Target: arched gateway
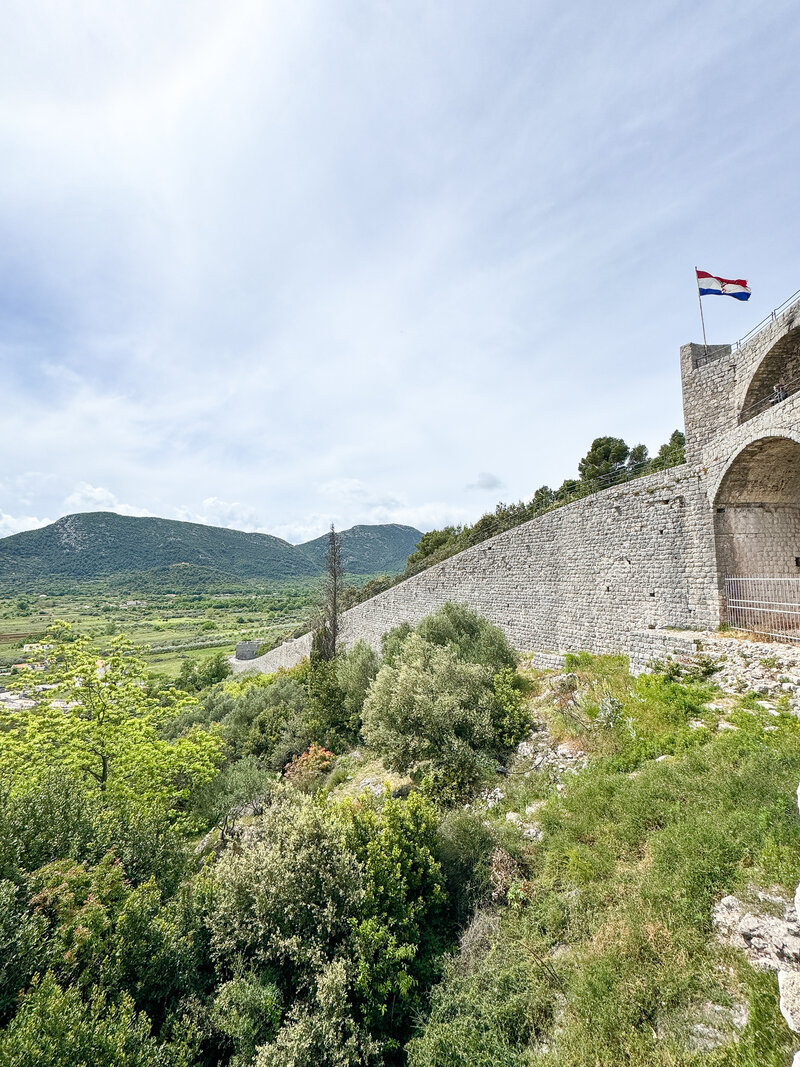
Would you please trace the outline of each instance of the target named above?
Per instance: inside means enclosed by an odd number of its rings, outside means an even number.
[[[768,436],[751,442],[737,454],[723,477],[715,499],[714,518],[715,546],[724,620],[733,627],[791,640],[800,639],[800,442],[785,436]]]
[[[718,573],[722,578],[744,577],[797,578],[800,573],[800,443],[788,437],[768,436],[752,442],[743,448],[732,461],[722,480],[714,502],[714,527]]]

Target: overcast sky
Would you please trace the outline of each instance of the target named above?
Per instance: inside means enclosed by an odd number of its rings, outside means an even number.
[[[500,500],[516,500],[572,475],[593,437],[609,433],[656,448],[682,423],[677,348],[701,333],[693,267],[751,281],[751,302],[706,298],[709,342],[734,341],[800,286],[799,20],[796,2],[579,0],[290,0],[180,0],[6,0],[0,7],[0,535],[34,527],[74,511],[105,510],[188,519],[306,540],[328,526],[398,521],[422,528],[473,520]]]

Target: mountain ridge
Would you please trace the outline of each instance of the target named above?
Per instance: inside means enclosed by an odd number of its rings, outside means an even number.
[[[0,539],[0,587],[24,589],[50,581],[62,583],[140,581],[175,586],[182,592],[186,587],[258,581],[282,581],[318,577],[323,571],[327,534],[298,546],[269,534],[247,532],[170,519],[127,516],[101,511],[70,514],[39,529],[14,534]],[[388,524],[372,526],[358,525],[340,533],[346,570],[355,575],[401,572],[421,533],[410,526]]]

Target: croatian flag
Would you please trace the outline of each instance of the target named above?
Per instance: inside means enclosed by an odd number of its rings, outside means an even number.
[[[740,300],[748,300],[752,292],[744,279],[732,280],[714,276],[704,271],[696,270],[696,273],[700,296],[707,295],[727,295]]]

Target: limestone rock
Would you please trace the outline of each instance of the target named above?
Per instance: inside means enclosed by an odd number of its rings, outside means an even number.
[[[800,971],[786,971],[780,970],[778,974],[778,981],[780,993],[780,1009],[789,1027],[796,1033],[800,1033]]]
[[[800,927],[795,909],[792,903],[774,894],[761,893],[756,895],[764,905],[763,909],[750,908],[733,896],[723,897],[714,908],[713,921],[718,936],[722,941],[744,951],[752,965],[760,970],[789,971],[800,971]],[[783,913],[778,915],[769,913],[777,908]]]

